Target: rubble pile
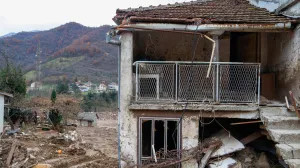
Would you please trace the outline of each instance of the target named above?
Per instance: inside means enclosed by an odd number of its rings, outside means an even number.
[[[24,167],[28,168],[49,167],[55,167],[59,168],[64,167],[70,167],[74,166],[79,167],[93,167],[98,164],[108,167],[117,167],[117,159],[108,157],[100,151],[94,149],[92,144],[89,144],[83,141],[81,137],[75,130],[65,131],[65,133],[60,133],[54,130],[43,130],[40,128],[35,128],[30,130],[26,132],[16,132],[10,135],[6,134],[0,140],[0,167],[4,167],[19,168]]]

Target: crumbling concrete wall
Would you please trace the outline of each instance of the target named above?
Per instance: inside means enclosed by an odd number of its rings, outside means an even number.
[[[199,119],[198,115],[196,116],[184,116],[182,122],[182,149],[190,149],[197,146],[199,142]],[[198,164],[196,159],[193,159],[186,162],[183,162],[182,165],[185,168],[198,168]]]
[[[192,61],[194,46],[196,42],[193,34],[172,33],[166,32],[162,32],[152,31],[150,32],[146,31],[141,32],[135,32],[134,35],[135,42],[134,47],[134,61],[144,60],[159,61]],[[210,59],[213,45],[212,42],[205,38],[200,36],[198,42],[194,61],[203,61],[208,62]],[[225,62],[229,61],[230,51],[230,39],[221,39],[220,42],[220,46],[219,50],[220,56],[220,60]]]
[[[298,25],[293,32],[281,33],[268,33],[267,38],[268,49],[267,68],[269,72],[275,72],[276,76],[276,97],[280,100],[284,100],[284,96],[287,95],[289,90],[293,91],[295,96],[300,96],[300,26]]]
[[[124,167],[129,164],[137,163],[137,125],[137,121],[134,117],[132,112],[127,108],[129,107],[132,94],[132,74],[133,52],[133,34],[130,32],[123,32],[120,39],[121,43],[121,61],[120,59],[121,64],[120,88],[120,127],[121,128],[120,133],[120,139],[122,167]]]

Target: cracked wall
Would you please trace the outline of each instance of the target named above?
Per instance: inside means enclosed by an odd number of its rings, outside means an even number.
[[[268,56],[267,60],[268,62],[267,67],[267,71],[276,73],[276,95],[277,99],[284,101],[284,96],[287,95],[289,90],[293,91],[295,96],[300,97],[300,26],[297,26],[293,32],[281,33],[268,33],[267,36],[268,51],[267,56]]]

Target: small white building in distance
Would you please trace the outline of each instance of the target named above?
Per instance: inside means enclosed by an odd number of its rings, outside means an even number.
[[[98,88],[98,92],[102,93],[107,91],[107,85],[104,83],[100,83],[99,87]]]
[[[36,89],[42,86],[43,85],[39,82],[33,82],[32,84],[31,82],[30,88],[32,89]]]
[[[108,90],[111,91],[118,91],[118,85],[116,83],[112,82],[113,83],[108,84]]]
[[[14,95],[3,92],[0,92],[0,134],[2,134],[3,133],[4,119],[5,106],[9,105],[10,101],[10,98],[14,97],[12,96]]]

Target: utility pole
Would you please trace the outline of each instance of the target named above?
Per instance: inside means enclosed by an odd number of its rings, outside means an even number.
[[[40,49],[40,43],[39,41],[36,53],[36,78],[37,82],[40,82],[41,70],[41,60],[40,56],[41,58],[41,53],[42,51]]]
[[[38,42],[38,44],[36,54],[36,82],[35,86],[38,92],[38,96],[41,96],[39,92],[39,90],[41,86],[41,78],[40,80],[41,74],[41,62],[42,64],[41,58],[41,54],[42,52],[40,48],[40,42]]]

